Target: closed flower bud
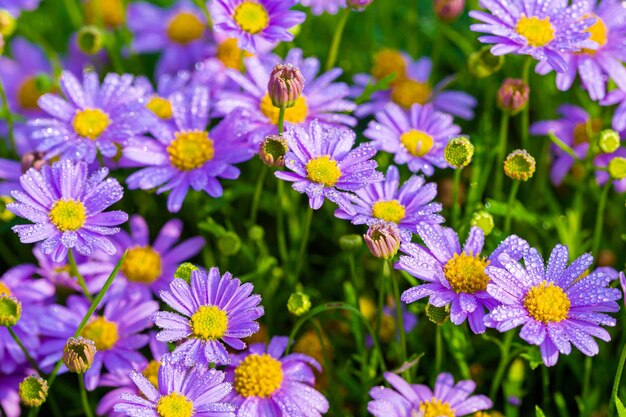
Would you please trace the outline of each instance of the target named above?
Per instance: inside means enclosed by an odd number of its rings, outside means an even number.
[[[340,247],[344,252],[349,253],[353,253],[357,251],[361,248],[363,244],[363,240],[361,236],[357,234],[349,234],[343,236],[339,239],[339,243]]]
[[[508,374],[508,380],[512,382],[520,385],[524,382],[525,374],[525,365],[522,359],[517,358],[511,363]]]
[[[180,265],[176,270],[174,274],[174,278],[177,278],[182,279],[189,283],[191,278],[191,273],[199,269],[197,266],[189,262],[185,262]]]
[[[493,216],[489,213],[485,211],[480,211],[473,214],[471,221],[471,225],[478,227],[482,230],[485,236],[489,235],[493,231],[494,225],[494,221]]]
[[[272,103],[275,107],[283,109],[293,107],[298,99],[301,95],[304,87],[304,79],[299,69],[291,64],[277,64],[272,71],[268,85],[268,93]]]
[[[445,22],[452,22],[456,20],[463,11],[465,7],[465,0],[434,0],[434,9],[435,13],[439,19]]]
[[[513,180],[526,181],[532,177],[536,168],[536,163],[534,158],[525,150],[521,150],[517,149],[509,154],[504,162],[504,170],[506,175]]]
[[[0,326],[7,327],[13,326],[19,321],[21,317],[22,307],[21,302],[14,297],[4,293],[0,293]]]
[[[511,115],[515,115],[524,109],[527,105],[529,100],[530,90],[529,86],[523,80],[507,78],[505,79],[498,92],[497,97],[497,102],[499,107],[502,111]]]
[[[366,234],[363,235],[365,242],[372,255],[378,258],[387,259],[391,259],[396,255],[401,243],[400,232],[397,226],[391,223],[379,222],[371,225]]]
[[[468,165],[471,161],[474,154],[474,147],[468,137],[462,136],[451,139],[448,143],[444,151],[444,158],[449,165],[456,168],[462,168]]]
[[[40,407],[46,400],[48,392],[48,386],[47,381],[37,375],[32,375],[25,378],[19,385],[19,394],[21,402],[28,407]]]
[[[264,237],[264,228],[258,225],[254,225],[249,229],[248,234],[248,238],[252,241],[258,242],[263,241]]]
[[[284,166],[285,164],[284,158],[288,150],[287,140],[278,135],[269,135],[260,143],[259,155],[261,159],[266,165],[279,168]]]
[[[218,238],[217,243],[217,247],[221,254],[225,256],[231,256],[237,254],[241,248],[241,241],[239,237],[235,232],[229,231],[224,234]]]
[[[475,78],[486,78],[499,70],[503,66],[505,57],[503,55],[497,56],[493,55],[490,51],[491,47],[485,46],[478,51],[471,54],[468,63],[468,70]]]
[[[4,38],[8,38],[14,33],[17,26],[17,21],[15,17],[5,9],[0,9],[0,33]]]
[[[44,158],[45,154],[42,152],[34,151],[25,153],[22,157],[21,166],[21,170],[24,174],[28,169],[33,168],[37,170],[42,169],[40,168],[47,164]]]
[[[311,303],[310,298],[307,294],[301,292],[297,292],[291,294],[288,300],[287,306],[290,313],[296,316],[301,316],[307,313],[311,307]]]
[[[602,152],[608,153],[612,153],[616,151],[620,147],[621,141],[619,134],[615,131],[611,129],[606,129],[601,131],[598,142],[598,144]]]
[[[362,11],[374,1],[372,0],[348,0],[347,2],[349,7],[357,11]]]
[[[84,53],[89,55],[93,55],[97,53],[101,50],[104,45],[104,34],[98,27],[94,26],[85,26],[79,30],[77,35],[76,42],[80,50]]]
[[[63,362],[70,372],[81,374],[84,374],[92,365],[97,350],[94,341],[80,336],[76,338],[72,337],[68,339],[64,348],[62,358]]]
[[[613,179],[620,180],[626,178],[626,158],[622,157],[615,157],[609,162],[608,167],[608,171],[610,175]]]
[[[447,306],[440,307],[436,307],[431,304],[426,304],[425,312],[430,321],[438,325],[443,325],[448,321],[450,316],[449,311],[449,307]]]

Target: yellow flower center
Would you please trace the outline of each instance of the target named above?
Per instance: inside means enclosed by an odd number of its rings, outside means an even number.
[[[283,377],[282,366],[280,362],[267,354],[260,355],[253,354],[246,357],[234,371],[234,384],[236,392],[243,397],[257,397],[266,398],[270,396],[281,387]]]
[[[405,215],[405,207],[396,200],[391,200],[387,201],[378,201],[373,205],[372,210],[372,216],[386,221],[391,222],[398,224],[404,219]]]
[[[111,27],[115,27],[119,26],[125,22],[125,10],[122,0],[88,0],[85,4],[85,12],[88,22],[93,24],[97,24],[97,20],[101,18],[103,23],[107,26]],[[99,11],[95,8],[99,6]]]
[[[142,372],[142,374],[154,387],[158,389],[158,372],[161,366],[161,362],[155,360],[151,360],[146,367]]]
[[[423,83],[410,79],[404,79],[394,83],[391,92],[391,97],[392,101],[401,106],[408,109],[414,104],[418,104],[422,105],[427,103],[431,96],[431,91],[430,87],[427,83]]]
[[[128,280],[132,282],[147,284],[153,283],[162,273],[162,261],[159,253],[149,246],[137,246],[129,248],[124,262],[121,267],[121,271]]]
[[[429,402],[420,402],[420,410],[424,415],[424,417],[455,417],[455,411],[451,408],[450,404],[439,399],[432,398]]]
[[[38,108],[38,100],[42,94],[42,93],[37,86],[37,82],[35,77],[27,77],[18,88],[17,97],[19,104],[21,108],[26,109],[32,110]]]
[[[292,124],[298,124],[304,122],[308,115],[308,107],[306,98],[304,96],[300,96],[296,101],[294,106],[286,109],[284,120]],[[271,99],[267,93],[262,99],[260,103],[260,110],[269,120],[273,125],[278,125],[279,115],[280,110],[272,104]]]
[[[523,13],[522,16],[518,22],[515,29],[517,33],[526,38],[528,45],[535,47],[541,47],[546,45],[555,39],[555,28],[551,23],[549,17],[542,19],[534,16],[528,17]]]
[[[225,67],[240,70],[242,67],[242,53],[244,58],[250,57],[254,55],[247,51],[243,51],[238,47],[237,38],[230,38],[223,42],[218,45],[217,54],[217,58],[223,63]]]
[[[146,108],[152,112],[157,116],[162,119],[166,120],[171,119],[173,114],[172,107],[170,101],[162,97],[158,96],[153,96],[150,100],[146,106]]]
[[[246,1],[242,3],[235,9],[233,17],[238,26],[243,30],[251,34],[257,34],[269,26],[269,15],[265,7],[261,4],[251,1]]]
[[[96,140],[107,128],[111,122],[108,115],[100,109],[93,109],[90,108],[77,111],[73,119],[72,124],[74,130],[79,136],[86,137],[92,140]]]
[[[308,179],[314,182],[322,184],[326,186],[331,187],[335,185],[342,175],[341,171],[337,163],[334,159],[331,159],[329,155],[325,155],[310,160],[305,167]]]
[[[589,39],[595,42],[599,45],[598,49],[602,47],[607,43],[608,39],[608,29],[604,21],[598,16],[594,14],[587,14],[582,17],[585,18],[590,18],[592,17],[596,19],[595,23],[585,31],[591,34]],[[590,55],[594,55],[597,50],[582,48],[581,53]]]
[[[400,141],[411,155],[418,157],[423,157],[433,148],[434,144],[434,138],[430,135],[420,130],[413,129],[404,133],[400,137]]]
[[[167,149],[171,163],[177,168],[182,171],[188,171],[202,167],[208,161],[212,160],[214,156],[214,150],[213,141],[209,139],[208,132],[204,131],[192,130],[194,131],[180,131],[175,133],[175,138],[170,144]]]
[[[399,51],[390,49],[384,49],[374,55],[372,68],[371,72],[374,78],[379,80],[391,75],[392,74],[396,74],[395,82],[406,78],[407,67],[405,59]]]
[[[10,221],[15,217],[14,213],[13,213],[6,208],[6,205],[10,203],[14,202],[14,199],[8,196],[1,196],[0,194],[0,221],[2,221],[6,222]]]
[[[182,44],[184,45],[201,38],[203,35],[205,30],[205,26],[201,20],[194,14],[189,12],[180,12],[170,20],[167,29],[167,34],[170,40],[176,43]]]
[[[117,324],[109,321],[101,316],[100,315],[84,327],[81,332],[82,337],[92,340],[95,344],[97,351],[103,351],[112,348],[117,342],[119,338]]]
[[[160,417],[192,417],[194,413],[193,407],[193,403],[183,395],[175,392],[164,396],[163,396],[157,401],[156,411]]]
[[[461,254],[456,254],[448,260],[444,267],[444,275],[454,291],[458,293],[467,293],[472,294],[478,291],[486,290],[489,279],[484,269],[488,266],[489,262],[483,258],[462,252]]]
[[[204,305],[199,307],[197,311],[193,315],[190,320],[190,324],[193,335],[197,338],[205,340],[215,340],[223,337],[228,327],[228,318],[226,312],[215,306],[208,306]]]
[[[52,207],[49,213],[50,222],[55,225],[57,229],[63,232],[68,231],[75,231],[79,229],[84,225],[86,218],[86,210],[82,202],[71,199],[66,200],[58,200]]]
[[[11,296],[12,294],[12,293],[8,287],[7,285],[2,282],[0,282],[0,296]]]
[[[544,280],[542,283],[531,288],[527,293],[524,299],[523,303],[530,316],[536,320],[544,323],[555,322],[559,322],[567,318],[571,305],[569,298],[562,288],[551,282],[549,284]]]

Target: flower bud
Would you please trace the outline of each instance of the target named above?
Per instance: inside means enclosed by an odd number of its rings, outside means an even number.
[[[17,25],[17,20],[8,10],[4,9],[0,9],[0,34],[3,38],[7,38],[11,36],[15,32]]]
[[[68,339],[64,348],[62,358],[63,362],[70,372],[81,374],[84,374],[92,365],[97,350],[94,341],[80,336],[76,338],[72,337]]]
[[[46,380],[37,375],[31,375],[22,380],[19,385],[19,394],[21,402],[28,407],[40,407],[46,400],[48,392],[48,385]]]
[[[224,234],[218,238],[217,243],[217,247],[221,254],[225,256],[231,256],[237,254],[241,248],[241,241],[239,237],[235,232],[229,231]]]
[[[105,36],[99,28],[95,26],[85,26],[80,29],[77,35],[76,42],[80,50],[84,53],[88,55],[93,55],[99,52],[102,48],[104,44],[104,36]]]
[[[362,237],[357,234],[347,234],[349,235],[344,235],[339,239],[339,243],[340,247],[344,252],[349,253],[353,253],[357,251],[362,247],[363,241]]]
[[[191,273],[194,271],[198,270],[199,268],[193,264],[188,262],[186,262],[179,265],[174,274],[174,278],[177,278],[182,279],[189,283],[191,278]]]
[[[268,135],[263,141],[260,146],[259,153],[260,158],[266,165],[279,168],[285,166],[284,158],[288,150],[288,145],[285,139],[278,135]]]
[[[9,210],[8,211],[7,206],[8,204],[14,202],[14,199],[10,197],[6,196],[0,196],[0,221],[8,222],[14,219],[16,215]]]
[[[504,170],[506,175],[513,180],[526,181],[532,177],[536,168],[536,163],[534,158],[525,150],[521,150],[517,149],[509,154],[504,162]]]
[[[468,70],[475,78],[486,78],[499,70],[503,66],[505,57],[503,55],[497,56],[493,55],[490,51],[491,47],[485,46],[478,51],[471,54],[468,63]]]
[[[511,363],[508,374],[508,380],[521,385],[524,381],[525,373],[525,365],[522,359],[517,358]]]
[[[275,107],[283,109],[293,107],[302,93],[304,86],[304,79],[299,69],[291,64],[277,64],[272,71],[268,85],[268,92],[272,103]]]
[[[484,236],[488,236],[493,230],[494,226],[494,221],[493,216],[489,213],[485,211],[480,211],[474,213],[471,220],[471,225],[478,227],[483,231]]]
[[[450,316],[449,311],[449,306],[440,307],[436,307],[431,304],[427,304],[425,310],[426,315],[430,321],[438,325],[443,325],[448,321]]]
[[[365,242],[372,255],[378,258],[387,259],[391,259],[396,255],[401,243],[400,232],[397,226],[392,223],[379,222],[371,225],[366,234],[363,235]]]
[[[3,293],[0,293],[0,326],[7,327],[13,326],[19,321],[21,317],[22,307],[21,302],[14,297]]]
[[[612,153],[616,151],[620,147],[621,141],[619,134],[615,131],[611,129],[606,129],[601,131],[598,142],[598,144],[602,152],[608,153]]]
[[[42,152],[35,151],[26,153],[22,156],[21,165],[21,170],[24,174],[28,169],[33,168],[39,171],[46,163],[44,158],[45,154]]]
[[[248,234],[248,238],[252,241],[258,242],[263,241],[264,237],[264,228],[258,225],[254,225],[249,229]]]
[[[434,0],[434,9],[435,13],[439,19],[445,22],[449,23],[455,21],[463,11],[465,7],[465,0]]]
[[[301,292],[297,292],[291,294],[288,300],[287,306],[290,313],[296,316],[301,316],[307,313],[311,307],[311,303],[310,298],[307,294]]]
[[[523,80],[507,78],[505,79],[498,92],[497,97],[497,102],[499,107],[502,111],[511,115],[515,115],[524,109],[527,105],[529,100],[530,90],[529,86]]]
[[[374,1],[372,0],[347,0],[348,6],[354,10],[358,11],[362,11]]]
[[[620,180],[626,178],[626,158],[622,157],[615,157],[608,163],[608,171],[610,175],[613,179]]]
[[[471,162],[474,152],[474,147],[467,136],[460,136],[450,140],[447,145],[444,151],[444,158],[449,165],[456,168],[462,168],[466,166]]]

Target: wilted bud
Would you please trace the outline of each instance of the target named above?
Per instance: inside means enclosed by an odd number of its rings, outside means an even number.
[[[22,307],[21,302],[14,297],[4,293],[0,293],[0,326],[7,327],[13,326],[20,320],[21,316]]]
[[[284,109],[294,106],[297,100],[301,95],[304,87],[304,79],[299,69],[291,64],[277,64],[272,71],[268,85],[268,93],[272,103],[275,107]]]
[[[372,0],[348,0],[347,2],[349,7],[357,11],[362,11],[374,1]]]
[[[217,247],[220,252],[225,256],[231,256],[237,254],[241,248],[241,241],[239,237],[235,232],[229,231],[224,234],[218,238],[217,243]]]
[[[431,304],[426,304],[425,312],[430,321],[438,325],[442,325],[446,323],[449,319],[450,315],[448,306],[440,307],[436,307]]]
[[[598,142],[598,144],[602,152],[608,153],[612,153],[616,151],[620,147],[621,141],[619,134],[615,131],[611,129],[606,129],[601,131]]]
[[[363,241],[362,237],[357,234],[348,234],[350,235],[345,235],[340,238],[339,241],[340,248],[347,253],[352,253],[358,251],[362,247]]]
[[[93,55],[99,52],[102,48],[104,44],[104,34],[98,27],[94,26],[85,26],[79,30],[77,35],[76,42],[80,50],[84,53],[89,55]]]
[[[40,407],[46,400],[48,392],[48,385],[46,380],[37,375],[32,375],[25,378],[19,385],[19,394],[21,402],[28,407]]]
[[[179,265],[174,274],[174,278],[177,278],[182,279],[189,283],[191,278],[191,273],[199,269],[197,266],[189,262],[186,262]]]
[[[257,225],[254,225],[249,229],[248,234],[248,238],[252,241],[262,241],[264,238],[264,230],[261,226]]]
[[[493,216],[489,213],[485,211],[480,211],[474,213],[471,220],[471,225],[478,227],[482,230],[485,236],[489,235],[493,231],[494,225],[494,221]]]
[[[8,10],[4,9],[0,9],[0,33],[4,38],[8,38],[14,33],[17,26],[17,20]]]
[[[452,22],[456,20],[463,11],[465,7],[465,0],[434,0],[434,9],[435,13],[439,19],[445,22]]]
[[[521,150],[517,149],[509,154],[504,162],[504,170],[506,175],[513,180],[526,181],[532,177],[536,168],[536,163],[534,158],[525,150]]]
[[[290,313],[296,316],[301,316],[307,313],[311,307],[311,303],[310,298],[307,294],[301,292],[297,292],[291,294],[288,300],[287,306]]]
[[[499,107],[502,111],[511,115],[515,115],[524,109],[527,105],[529,100],[530,90],[529,86],[523,80],[507,78],[505,79],[498,92],[497,97],[497,102]]]
[[[365,242],[372,255],[378,258],[387,259],[393,258],[399,249],[401,242],[399,229],[395,224],[391,223],[380,222],[371,225],[366,234],[363,235]]]
[[[471,161],[474,154],[474,147],[467,136],[462,136],[451,139],[448,143],[444,151],[444,158],[449,165],[456,168],[462,168],[468,165]]]
[[[489,76],[498,71],[504,64],[504,55],[496,56],[490,52],[491,47],[485,46],[478,51],[471,54],[468,63],[468,70],[475,78],[484,78]]]
[[[72,337],[68,339],[64,348],[62,358],[63,362],[70,372],[81,374],[84,374],[92,365],[97,350],[94,341],[80,336],[76,338]]]
[[[45,154],[42,152],[34,151],[25,153],[22,157],[21,166],[21,170],[24,174],[28,169],[33,168],[39,171],[46,163],[44,158]]]
[[[278,135],[268,135],[260,145],[259,154],[262,161],[267,165],[273,167],[282,167],[285,165],[284,158],[288,150],[288,145],[285,139]]]
[[[613,179],[620,180],[626,178],[626,158],[622,157],[615,157],[609,162],[608,167],[608,171],[610,175]]]

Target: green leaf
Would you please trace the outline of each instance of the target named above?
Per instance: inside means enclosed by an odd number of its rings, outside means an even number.
[[[536,417],[546,417],[545,413],[542,410],[539,406],[536,406]]]
[[[521,354],[520,356],[528,361],[529,365],[533,371],[535,369],[543,363],[539,349],[535,347],[530,347],[527,352]]]
[[[622,402],[616,394],[615,399],[615,404],[617,409],[618,415],[618,417],[626,417],[626,408]]]

